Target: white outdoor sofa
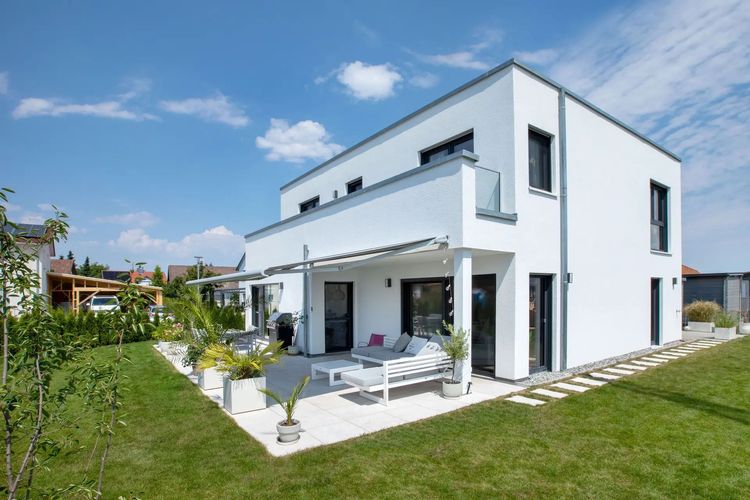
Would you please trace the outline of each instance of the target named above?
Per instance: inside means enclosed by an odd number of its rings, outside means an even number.
[[[385,337],[383,346],[360,347],[352,350],[352,357],[358,360],[363,367],[359,370],[342,373],[341,377],[344,382],[359,389],[360,395],[375,402],[388,405],[389,395],[389,389],[401,386],[408,385],[444,378],[451,369],[451,362],[447,355],[442,351],[442,339],[434,336],[425,343],[416,355],[408,352],[394,352],[393,347],[396,339],[389,337]],[[365,362],[381,365],[370,368],[364,368]],[[383,398],[378,397],[371,393],[383,390]]]

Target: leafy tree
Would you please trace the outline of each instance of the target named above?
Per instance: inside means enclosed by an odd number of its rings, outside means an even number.
[[[108,270],[110,268],[106,265],[95,262],[91,262],[89,257],[87,256],[84,261],[84,262],[77,270],[77,274],[81,276],[100,278],[102,274],[102,271]]]
[[[69,251],[66,258],[69,260],[75,260],[73,252],[69,250]]]
[[[86,256],[84,262],[78,269],[78,274],[82,276],[90,276],[91,268],[90,260],[88,256]]]
[[[220,284],[205,284],[200,286],[200,296],[206,301],[213,302],[214,292]],[[198,267],[196,265],[188,268],[185,275],[185,282],[198,279]],[[212,271],[206,266],[202,264],[200,272],[200,279],[216,276],[218,276],[218,274]]]
[[[184,277],[177,277],[172,280],[163,287],[163,293],[164,297],[174,299],[178,299],[182,297],[186,292],[188,288],[185,283]]]
[[[164,287],[165,285],[163,273],[159,265],[155,265],[153,273],[152,284],[153,286]]]

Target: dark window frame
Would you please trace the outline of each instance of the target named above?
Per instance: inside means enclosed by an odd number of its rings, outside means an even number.
[[[529,126],[527,140],[528,138],[529,187],[550,193],[553,193],[553,172],[552,163],[553,141],[553,135],[533,127]],[[546,145],[548,149],[547,154],[547,160],[544,165],[540,165],[536,167],[544,170],[539,176],[541,180],[536,186],[533,181],[536,176],[532,174],[532,165],[531,161],[532,155],[532,145],[536,137],[542,138],[546,141]]]
[[[649,199],[650,211],[650,232],[653,227],[657,227],[659,235],[657,244],[655,247],[651,238],[651,232],[649,237],[651,250],[659,252],[669,252],[669,240],[668,236],[669,222],[669,205],[668,201],[670,188],[652,180],[650,183]]]
[[[357,178],[351,181],[347,182],[346,186],[347,190],[347,194],[351,194],[362,189],[363,189],[363,183],[362,177]],[[352,187],[356,187],[353,190]]]
[[[449,314],[452,305],[449,301],[452,294],[444,289],[450,284],[453,289],[453,277],[446,278],[444,277],[427,277],[425,278],[417,278],[401,279],[401,306],[402,332],[406,332],[413,336],[413,324],[411,324],[410,307],[410,295],[406,292],[411,284],[430,284],[441,283],[443,295],[442,306],[442,319],[449,324],[453,324],[453,315]],[[448,335],[447,331],[443,329],[442,335]]]
[[[320,196],[318,195],[307,200],[299,204],[299,209],[300,213],[303,213],[318,207],[320,204]]]
[[[474,152],[474,129],[463,133],[458,136],[421,151],[419,155],[420,161],[420,166],[430,162],[430,156],[442,151],[446,151],[446,155],[456,152],[455,147],[464,143],[471,139],[472,143],[470,152]],[[467,148],[461,148],[462,150]]]

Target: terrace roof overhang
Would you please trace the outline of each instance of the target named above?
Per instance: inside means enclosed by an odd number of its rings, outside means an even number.
[[[441,236],[370,248],[299,261],[270,267],[262,271],[248,271],[187,281],[187,285],[199,285],[235,281],[251,281],[258,280],[275,275],[301,273],[334,272],[347,270],[370,264],[386,258],[424,249],[433,246],[444,249],[448,243],[448,236]]]

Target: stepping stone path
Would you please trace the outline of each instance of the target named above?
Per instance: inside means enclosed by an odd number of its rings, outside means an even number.
[[[608,367],[604,367],[597,371],[571,378],[563,382],[553,383],[547,388],[538,388],[528,391],[532,394],[554,399],[562,399],[569,396],[569,393],[582,393],[594,388],[604,385],[611,381],[655,367],[673,360],[677,360],[696,352],[719,345],[728,341],[716,339],[703,339],[664,350],[657,351],[637,359],[632,359],[625,362]],[[515,395],[505,399],[508,401],[531,406],[545,405],[546,401],[519,395]],[[563,390],[569,392],[562,392],[551,388]]]
[[[530,398],[518,395],[516,395],[508,398],[505,400],[514,402],[531,406],[539,406],[545,404],[545,402],[540,400]]]
[[[576,377],[569,380],[572,382],[576,382],[577,383],[591,386],[596,387],[604,385],[608,382],[604,381],[580,377]]]
[[[617,368],[628,370],[644,371],[647,370],[647,366],[642,366],[627,364],[620,364],[616,365],[616,367]]]
[[[550,390],[541,388],[543,389],[535,389],[530,392],[535,394],[552,398],[557,399],[561,399],[566,397],[570,394]]]
[[[587,391],[591,388],[562,382],[553,384],[552,383],[552,387],[557,387],[557,388],[579,393]]]
[[[619,375],[631,375],[635,373],[634,371],[621,369],[617,368],[603,368],[602,371]]]

